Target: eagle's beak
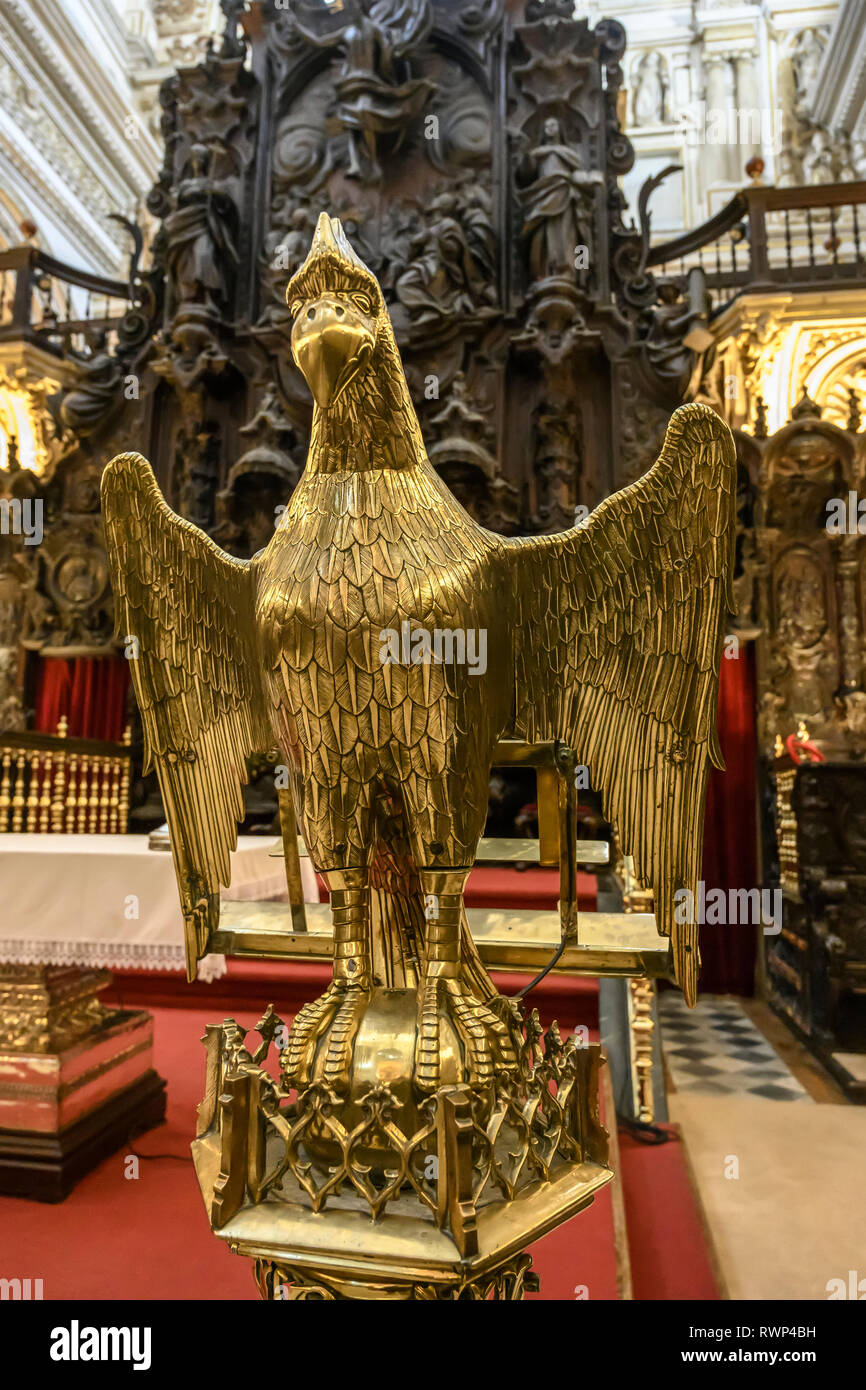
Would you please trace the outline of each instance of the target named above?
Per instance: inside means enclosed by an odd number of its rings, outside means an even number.
[[[334,403],[371,357],[376,339],[374,322],[346,297],[325,293],[314,301],[304,304],[297,316],[291,336],[292,355],[320,408],[327,408]]]

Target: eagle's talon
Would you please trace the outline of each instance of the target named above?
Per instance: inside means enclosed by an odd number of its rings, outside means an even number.
[[[311,1082],[311,1068],[317,1041],[327,1029],[343,1000],[347,990],[347,984],[341,980],[332,980],[325,992],[318,998],[303,1005],[290,1028],[285,1049],[281,1053],[281,1070],[286,1084],[300,1088]]]
[[[328,1046],[323,1075],[324,1083],[339,1093],[349,1088],[354,1038],[364,1010],[370,998],[369,990],[351,984],[344,990],[341,1002],[329,1030]]]
[[[497,1072],[517,1070],[517,1059],[508,1029],[484,1002],[463,990],[455,980],[431,975],[422,982],[419,1025],[415,1056],[415,1081],[419,1089],[428,1093],[436,1090],[441,1083],[441,1035],[443,1022],[447,1017],[463,1044],[465,1079],[471,1085],[480,1088],[491,1084]]]

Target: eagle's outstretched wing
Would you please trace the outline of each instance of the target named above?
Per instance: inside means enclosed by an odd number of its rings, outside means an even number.
[[[247,780],[245,757],[273,745],[262,687],[254,611],[254,576],[250,564],[225,554],[200,529],[176,515],[164,501],[148,462],[136,453],[118,455],[105,468],[102,480],[102,506],[115,600],[117,631],[127,644],[133,684],[143,719],[147,768],[155,764],[169,828],[184,917],[188,976],[191,980],[219,919],[219,886],[230,881],[230,853],[237,844],[237,824],[244,816],[242,786]]]
[[[675,975],[689,1003],[695,1003],[698,971],[697,932],[688,899],[674,899],[678,888],[691,890],[694,905],[701,862],[704,802],[709,762],[723,768],[715,723],[720,659],[727,614],[734,609],[731,583],[735,535],[736,459],[731,431],[710,408],[690,403],[674,412],[657,462],[639,481],[605,500],[581,525],[563,534],[508,542],[519,616],[515,629],[516,735],[533,742],[557,738],[571,745],[603,799],[606,816],[617,823],[624,853],[633,855],[638,878],[654,890],[659,928],[672,938]]]

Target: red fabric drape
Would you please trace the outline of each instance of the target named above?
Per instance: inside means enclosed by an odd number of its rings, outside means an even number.
[[[126,698],[129,684],[129,663],[122,655],[101,657],[79,657],[70,659],[50,657],[39,659],[34,727],[37,731],[55,733],[60,717],[65,715],[68,722],[67,734],[71,737],[91,738],[120,742],[124,730]]]
[[[721,658],[718,725],[726,772],[711,769],[708,781],[703,859],[703,876],[707,893],[712,889],[749,889],[759,887],[756,839],[756,706],[753,644],[741,642],[738,659]],[[703,992],[729,992],[747,995],[753,994],[757,926],[730,923],[726,925],[703,924],[700,928],[701,972],[700,987]]]

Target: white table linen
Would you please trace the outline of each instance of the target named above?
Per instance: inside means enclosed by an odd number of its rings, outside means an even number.
[[[147,835],[49,834],[5,834],[0,837],[0,960],[29,963],[97,966],[110,969],[184,969],[183,924],[171,852],[149,849]],[[282,844],[271,836],[242,836],[231,858],[232,885],[221,893],[226,901],[286,901],[287,895],[283,859],[272,855]],[[300,861],[305,900],[319,901],[312,865],[308,859]],[[223,957],[212,956],[199,963],[200,978],[213,979],[224,973]]]

